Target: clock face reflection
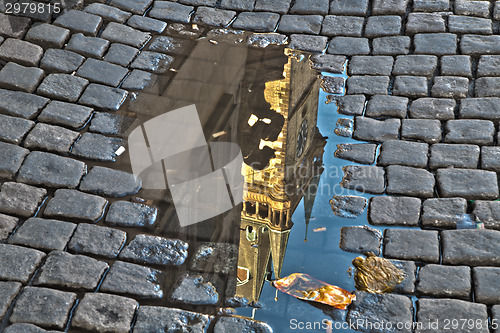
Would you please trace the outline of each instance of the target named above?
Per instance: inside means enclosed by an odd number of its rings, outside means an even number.
[[[308,123],[307,119],[304,119],[300,127],[297,140],[297,157],[300,157],[304,151],[304,149],[306,145],[308,134]]]

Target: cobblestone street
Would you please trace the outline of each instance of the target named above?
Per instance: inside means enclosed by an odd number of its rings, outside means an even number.
[[[390,322],[393,328],[357,327],[365,332],[500,332],[500,198],[498,176],[500,169],[500,1],[462,0],[115,0],[20,1],[0,0],[0,331],[6,333],[81,332],[147,333],[162,332],[290,332],[290,327],[279,327],[236,314],[234,308],[247,306],[259,309],[260,304],[237,296],[223,281],[241,282],[237,236],[224,234],[225,239],[196,238],[204,229],[172,227],[165,222],[172,206],[151,190],[151,181],[134,175],[122,149],[131,150],[127,137],[134,126],[165,111],[196,103],[199,108],[225,108],[239,98],[252,106],[254,85],[245,86],[240,76],[261,78],[265,89],[288,69],[285,58],[273,57],[272,46],[312,53],[309,63],[328,96],[328,107],[342,115],[345,132],[334,132],[360,142],[339,144],[334,158],[350,161],[338,182],[343,188],[369,194],[368,200],[360,196],[334,196],[330,204],[349,218],[367,211],[365,223],[342,227],[339,246],[345,252],[362,254],[371,251],[391,260],[406,276],[394,293],[378,294],[356,291],[356,300],[333,321]],[[220,100],[211,100],[200,82],[214,82],[213,91],[225,91]],[[36,12],[15,13],[14,3],[37,3]],[[291,211],[275,215],[270,206],[271,221],[286,219],[284,229],[291,228]],[[249,92],[247,97],[228,91],[237,80]],[[224,46],[224,38],[245,46],[245,60],[236,48]],[[221,111],[214,124],[203,118],[214,129],[230,117]],[[259,204],[253,214],[246,200],[239,210],[248,215],[260,215]],[[477,220],[465,228],[461,219],[471,213]],[[273,255],[274,274],[278,277],[281,269]],[[225,72],[211,66],[223,63]],[[189,66],[201,66],[189,73]]]

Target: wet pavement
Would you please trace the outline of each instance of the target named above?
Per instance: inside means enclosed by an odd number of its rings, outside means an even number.
[[[500,55],[498,29],[500,2],[461,0],[335,0],[331,1],[285,0],[73,1],[42,3],[33,8],[0,0],[0,332],[291,332],[359,331],[370,332],[497,332],[500,298],[498,285],[500,248],[497,173],[500,169],[498,141]],[[389,259],[404,273],[404,279],[391,294],[371,294],[359,290],[349,310],[339,310],[280,294],[268,281],[300,272],[354,292],[353,258],[370,251]]]

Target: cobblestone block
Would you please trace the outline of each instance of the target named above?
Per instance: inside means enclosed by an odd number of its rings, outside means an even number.
[[[19,221],[19,218],[14,217],[3,214],[0,213],[0,241],[6,240],[14,230],[16,228]]]
[[[394,85],[393,94],[396,95],[405,96],[415,98],[420,97],[424,97],[428,95],[428,82],[426,77],[418,76],[396,76]]]
[[[138,306],[137,302],[133,299],[120,296],[98,293],[87,293],[77,306],[76,311],[71,323],[72,327],[92,331],[108,331],[116,333],[128,333],[132,324],[133,318]]]
[[[69,153],[71,147],[80,134],[79,133],[62,127],[50,125],[42,123],[38,123],[28,135],[25,140],[24,145],[27,148],[33,150],[47,150],[65,154]]]
[[[353,189],[357,191],[368,193],[380,194],[384,192],[385,188],[385,172],[383,168],[374,166],[347,166],[343,168],[344,176],[342,181],[341,186],[348,189]]]
[[[494,199],[498,198],[499,193],[496,173],[490,171],[465,169],[439,169],[437,172],[437,181],[439,191],[442,197],[462,197],[466,199],[475,200],[484,199],[482,200]]]
[[[218,293],[215,287],[211,282],[207,281],[200,275],[196,275],[184,274],[179,277],[172,290],[169,297],[171,301],[178,303],[194,305],[214,305],[218,303],[219,299]]]
[[[55,193],[54,198],[49,201],[44,212],[45,217],[65,218],[69,220],[79,220],[91,222],[96,222],[103,216],[104,210],[107,204],[107,200],[97,196],[84,193],[74,190],[58,189]]]
[[[70,10],[58,17],[54,22],[55,25],[63,27],[69,29],[73,33],[82,33],[86,35],[95,36],[101,27],[103,22],[102,18],[96,15],[86,13],[82,11],[76,10]]]
[[[292,49],[301,50],[308,52],[321,53],[327,48],[328,38],[324,36],[314,36],[308,35],[292,34],[290,37],[290,43],[288,47]]]
[[[301,33],[317,35],[320,32],[323,19],[323,17],[319,15],[283,15],[279,24],[278,31],[285,33]]]
[[[134,69],[126,78],[121,85],[121,88],[125,89],[129,91],[134,91],[151,92],[156,91],[158,79],[157,75],[140,70]]]
[[[163,53],[171,54],[188,55],[189,51],[192,46],[191,42],[185,39],[175,38],[167,36],[157,36],[150,42],[145,50]]]
[[[236,245],[228,243],[205,242],[203,243],[198,243],[191,261],[190,270],[194,271],[224,274],[233,274],[237,265],[237,258],[238,248]]]
[[[78,70],[76,74],[89,80],[92,82],[99,83],[115,87],[117,87],[126,75],[127,75],[128,71],[127,69],[120,66],[103,61],[90,58],[88,58]]]
[[[493,19],[498,21],[500,18],[500,3],[497,1],[495,1],[493,13]]]
[[[389,56],[353,56],[349,62],[348,71],[350,75],[382,75],[387,76],[391,75],[394,59]]]
[[[182,265],[187,257],[187,253],[188,243],[175,239],[169,239],[156,236],[143,235],[138,235],[128,244],[120,254],[119,258],[141,264],[159,265],[163,266],[170,265]]]
[[[475,87],[475,97],[500,97],[500,77],[481,77],[476,80]]]
[[[282,14],[286,14],[290,8],[291,0],[276,1],[272,0],[256,0],[254,10],[257,11],[265,11],[276,12]]]
[[[443,257],[443,264],[477,266],[500,266],[500,231],[492,230],[462,229],[464,230],[449,230],[441,232]]]
[[[133,118],[105,112],[97,112],[92,119],[91,125],[89,129],[92,132],[108,135],[123,136],[126,131],[130,128],[135,119]]]
[[[133,28],[148,32],[153,33],[161,34],[167,27],[167,23],[162,21],[151,18],[138,15],[133,15],[126,23]]]
[[[489,19],[473,17],[466,16],[450,15],[448,17],[448,21],[449,31],[453,33],[464,34],[492,34],[492,21]]]
[[[340,36],[357,37],[361,37],[363,29],[364,22],[364,18],[360,17],[346,16],[329,15],[324,18],[321,34],[328,36]]]
[[[395,35],[399,35],[401,31],[401,17],[396,15],[388,15],[386,16],[372,16],[368,17],[364,33],[365,37],[377,37]]]
[[[82,96],[79,101],[79,103],[93,107],[99,109],[104,110],[117,111],[124,102],[128,94],[128,92],[122,89],[117,88],[113,88],[105,86],[99,84],[91,83],[84,92]]]
[[[432,77],[437,67],[437,60],[438,60],[436,56],[418,55],[402,55],[396,57],[394,68],[392,71],[393,75],[410,75]]]
[[[500,36],[496,35],[489,36],[475,35],[465,35],[461,37],[460,47],[462,54],[471,55],[499,54],[500,54]]]
[[[490,9],[491,3],[490,1],[478,1],[460,0],[456,0],[455,3],[454,10],[455,14],[460,15],[464,15],[484,17],[489,17],[490,13]]]
[[[76,227],[76,224],[54,220],[35,218],[30,218],[24,222],[24,223],[9,240],[9,243],[27,246],[43,250],[63,250],[70,239]]]
[[[365,198],[360,196],[344,195],[335,195],[330,200],[330,205],[334,214],[337,216],[345,218],[355,218],[363,213],[369,201]]]
[[[348,37],[343,37],[339,36],[333,38],[330,42],[327,52],[330,54],[344,55],[348,56],[357,55],[368,55],[370,52],[370,48],[369,44],[368,39],[364,38]]]
[[[67,74],[49,74],[43,81],[37,89],[37,93],[50,98],[57,99],[69,102],[76,102],[85,88],[90,82],[86,79]]]
[[[33,27],[27,32],[26,37],[27,41],[38,45],[46,50],[50,48],[54,48],[59,49],[67,42],[70,37],[70,30],[46,23],[42,23]]]
[[[372,39],[373,55],[403,55],[409,53],[410,49],[411,38],[407,36],[391,36],[387,37],[383,37]]]
[[[409,110],[409,114],[411,118],[428,119],[435,119],[442,120],[455,119],[454,110],[456,106],[456,101],[452,99],[426,98],[419,98],[411,103]]]
[[[388,76],[352,76],[347,79],[347,88],[348,94],[359,94],[376,95],[378,94],[383,95],[387,95],[390,80]]]
[[[395,140],[387,140],[382,143],[380,155],[378,161],[378,165],[385,166],[394,164],[424,168],[427,166],[428,152],[428,144],[423,143]]]
[[[396,327],[397,323],[402,323],[411,327],[413,320],[413,316],[412,312],[413,308],[411,299],[407,296],[392,294],[373,294],[361,291],[355,291],[356,299],[352,302],[347,315],[347,322],[357,322],[361,324],[357,328],[358,330],[368,332],[373,330],[370,323],[375,318],[382,320],[388,325]],[[409,333],[412,330],[400,330],[399,332]],[[377,306],[372,305],[377,304]]]
[[[423,119],[402,119],[401,136],[402,139],[422,141],[428,143],[436,143],[441,141],[441,123],[439,120]]]
[[[25,157],[29,154],[29,150],[25,149],[13,144],[6,143],[0,142],[0,177],[10,180],[14,178],[22,163]]]
[[[149,13],[151,17],[165,21],[169,21],[185,23],[189,23],[191,14],[195,7],[191,6],[187,6],[180,4],[167,1],[155,1],[153,7]]]
[[[89,224],[83,223],[79,224],[68,245],[69,250],[76,253],[96,255],[97,256],[112,259],[117,257],[122,247],[126,240],[127,234],[123,231],[105,227]]]
[[[406,33],[412,35],[418,33],[442,33],[446,32],[446,26],[445,21],[442,15],[437,14],[433,13],[411,13],[408,15],[408,19],[406,27]]]
[[[117,201],[113,203],[112,202],[105,220],[107,224],[115,226],[128,227],[151,227],[155,223],[157,215],[157,208],[141,204],[124,201]]]
[[[0,299],[0,319],[2,319],[6,313],[10,305],[16,296],[19,292],[22,286],[20,282],[0,282],[0,295],[2,296]]]
[[[72,149],[71,154],[82,158],[101,161],[105,161],[112,162],[116,161],[117,156],[116,152],[120,146],[125,145],[121,139],[109,137],[100,134],[88,133],[84,133],[81,138],[74,146],[73,151]]]
[[[160,271],[151,268],[129,263],[117,261],[113,265],[107,274],[105,279],[100,289],[101,291],[126,295],[137,297],[152,298],[163,298],[163,291],[161,287]]]
[[[49,99],[32,94],[28,94],[23,92],[12,91],[0,89],[0,111],[5,114],[28,119],[33,119],[39,112],[49,101]]]
[[[329,8],[329,0],[321,0],[317,1],[305,0],[296,0],[292,7],[290,9],[290,14],[317,14],[324,15],[328,14]]]
[[[238,14],[238,17],[232,26],[236,29],[240,29],[256,31],[261,32],[270,32],[274,31],[280,17],[277,13],[245,12]]]
[[[22,38],[26,33],[31,23],[31,19],[23,17],[18,17],[11,15],[6,15],[0,12],[0,36],[7,38],[11,37],[14,38]]]
[[[474,203],[474,208],[473,213],[476,217],[480,221],[485,224],[485,227],[489,229],[500,229],[500,202],[496,201],[490,201],[476,200]]]
[[[478,65],[477,71],[477,75],[478,77],[487,76],[500,76],[500,69],[498,68],[500,65],[500,56],[496,55],[487,55],[485,56],[481,56]]]
[[[430,33],[428,34],[416,34],[414,38],[415,54],[426,54],[439,55],[456,54],[457,48],[457,36],[453,34],[447,33]]]
[[[449,321],[458,322],[479,322],[483,324],[476,326],[472,330],[466,326],[462,329],[460,324],[454,332],[460,333],[470,333],[468,332],[483,333],[488,332],[487,324],[488,318],[487,309],[485,305],[481,304],[473,303],[461,300],[449,299],[419,299],[418,304],[417,321],[424,324],[415,331],[419,333],[430,332],[445,332],[447,329],[445,323]],[[442,320],[444,318],[448,319],[446,321]]]
[[[432,97],[453,98],[464,98],[467,96],[469,88],[469,82],[468,78],[461,77],[443,76],[439,76],[434,78],[434,82],[431,91]]]
[[[104,54],[108,48],[110,42],[107,40],[101,38],[84,36],[83,34],[74,34],[71,38],[67,45],[65,49],[69,51],[73,51],[86,57],[91,57],[100,59]]]
[[[354,0],[347,2],[340,0],[333,0],[330,4],[330,14],[346,15],[365,16],[367,12],[368,8],[368,0]]]
[[[458,76],[462,76],[470,78],[472,77],[472,69],[470,56],[460,55],[454,55],[452,56],[445,56],[441,57],[441,75]]]
[[[417,287],[417,292],[422,295],[438,297],[458,298],[468,300],[471,292],[471,271],[470,267],[464,266],[449,266],[430,264],[422,267],[419,272],[419,281]]]
[[[446,122],[445,129],[446,133],[445,138],[445,142],[454,143],[466,143],[484,145],[489,145],[493,144],[493,137],[495,133],[494,122],[483,120],[460,119],[462,120],[450,120]]]
[[[218,317],[214,327],[214,332],[221,332],[244,331],[248,330],[250,331],[266,333],[273,333],[272,328],[266,323],[245,317],[235,316],[222,316]]]
[[[43,252],[36,250],[18,246],[5,244],[0,244],[0,254],[2,258],[0,262],[0,277],[2,280],[17,281],[24,283],[28,282],[31,276],[35,271],[45,256]]]
[[[19,296],[15,304],[10,320],[11,323],[29,323],[41,326],[46,328],[53,327],[62,330],[65,326],[74,303],[77,297],[74,293],[55,290],[51,289],[35,287],[26,287]]]
[[[83,127],[88,121],[93,112],[93,109],[75,104],[57,101],[51,101],[47,106],[40,114],[37,119],[38,120],[44,122],[60,125],[74,129],[79,129]]]
[[[421,261],[435,263],[439,263],[439,246],[438,231],[405,229],[386,229],[384,235],[384,256],[390,258]]]
[[[82,191],[110,197],[121,197],[136,194],[142,186],[142,183],[140,179],[134,175],[125,172],[97,166],[94,166],[83,180],[80,189]]]
[[[401,15],[405,14],[408,3],[408,0],[375,0],[373,4],[372,10],[374,15],[392,14]]]
[[[150,40],[151,36],[149,33],[143,32],[122,24],[111,22],[107,26],[103,32],[102,31],[101,37],[110,41],[120,43],[131,46],[137,48],[141,48]]]
[[[131,13],[121,10],[115,7],[99,3],[93,3],[85,7],[84,12],[96,15],[102,17],[104,21],[107,21],[123,23],[131,16]]]
[[[4,213],[11,214],[18,216],[27,217],[33,216],[36,212],[39,206],[47,195],[47,191],[44,189],[38,188],[24,184],[11,182],[6,182],[2,184],[0,195],[0,211]]]
[[[478,167],[480,151],[479,146],[473,145],[451,144],[435,144],[431,146],[430,153],[429,167],[432,169],[443,168],[467,168],[474,169]]]
[[[121,9],[125,11],[131,12],[135,14],[141,15],[145,14],[144,13],[150,6],[153,2],[153,0],[111,0],[110,5]]]
[[[422,226],[427,227],[450,228],[456,228],[457,224],[457,216],[460,215],[465,214],[467,209],[467,201],[462,198],[434,198],[425,200],[423,204],[422,221]]]
[[[175,329],[199,331],[202,332],[208,327],[209,321],[209,316],[202,314],[179,309],[153,306],[141,306],[138,311],[137,321],[134,326],[134,333],[149,333],[164,330]]]
[[[390,225],[413,226],[418,226],[419,216],[420,218],[421,199],[417,198],[386,196],[388,197],[374,197],[370,199],[369,218],[370,223],[374,225]]]
[[[35,185],[42,185],[52,187],[75,188],[79,184],[82,177],[86,172],[86,166],[83,162],[49,153],[36,151],[30,153],[27,157],[18,174],[17,181]]]
[[[255,0],[221,0],[220,6],[223,8],[228,9],[240,11],[252,11],[254,7]]]
[[[474,290],[475,302],[491,305],[498,304],[500,301],[500,290],[497,285],[497,282],[500,277],[500,268],[492,267],[474,267],[473,270]]]
[[[377,145],[375,144],[338,144],[335,153],[335,157],[352,161],[363,164],[373,164],[375,160],[375,156]]]
[[[131,68],[138,69],[150,72],[157,74],[162,74],[166,73],[169,69],[174,60],[172,56],[156,52],[146,51],[142,51],[136,59],[131,63]]]
[[[432,197],[434,193],[435,178],[433,174],[424,169],[419,169],[411,167],[396,165],[391,165],[386,168],[388,186],[387,184],[387,193],[389,194],[404,195],[422,197]]]
[[[481,150],[481,168],[487,170],[491,170],[496,172],[500,172],[500,147],[482,147]]]
[[[400,125],[401,123],[399,119],[376,120],[374,119],[363,117],[355,117],[355,130],[352,137],[358,140],[382,142],[386,140],[393,140],[398,139]]]
[[[30,66],[37,67],[41,58],[43,54],[43,50],[40,46],[24,41],[13,38],[7,38],[0,46],[0,58],[5,61],[11,61],[19,64],[25,66]]]
[[[85,58],[79,54],[69,51],[65,50],[53,49],[48,49],[45,53],[40,63],[40,68],[48,72],[71,73],[77,69],[83,62]]]
[[[367,105],[365,116],[370,117],[386,117],[405,118],[407,109],[408,102],[408,98],[386,95],[375,95],[370,98]]]
[[[6,142],[16,144],[20,144],[26,135],[31,129],[35,124],[33,121],[28,120],[16,117],[12,117],[0,114],[0,140]]]
[[[350,115],[356,115],[360,116],[363,114],[365,106],[365,101],[366,99],[364,95],[344,95],[346,96],[341,96],[335,99],[335,102],[337,106],[339,114]]]
[[[116,43],[112,43],[104,59],[107,63],[103,64],[103,66],[110,67],[108,63],[116,64],[125,67],[129,65],[139,52],[139,50],[135,48],[125,45]],[[123,72],[123,68],[119,68],[118,73]],[[92,59],[88,59],[88,61]]]
[[[13,62],[8,62],[0,71],[0,88],[15,90],[18,90],[29,93],[34,92],[41,81],[44,75],[44,71],[41,69],[33,67],[26,67],[17,64]]]
[[[59,288],[66,288],[74,290],[83,290],[90,291],[95,290],[103,274],[109,267],[107,263],[82,255],[74,255],[61,251],[51,251],[47,258],[35,280],[35,285],[40,286],[45,286]]]
[[[404,280],[394,288],[393,292],[400,294],[415,294],[416,272],[417,268],[413,261],[396,260],[390,260],[394,265],[403,272],[404,276]]]

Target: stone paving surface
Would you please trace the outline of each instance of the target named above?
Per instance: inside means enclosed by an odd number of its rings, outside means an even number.
[[[330,89],[346,88],[346,96],[335,96],[339,113],[354,117],[354,137],[361,143],[340,146],[334,156],[357,163],[346,167],[342,186],[373,194],[389,194],[369,199],[368,224],[391,227],[381,235],[368,226],[343,228],[341,247],[348,252],[380,251],[406,272],[407,280],[395,292],[420,296],[415,309],[407,295],[371,295],[359,292],[347,318],[413,322],[412,310],[420,322],[438,318],[484,320],[500,318],[500,293],[497,285],[500,263],[500,220],[498,177],[500,158],[498,124],[500,117],[500,2],[472,0],[267,0],[91,1],[67,1],[68,8],[58,15],[7,16],[0,0],[0,258],[0,320],[12,324],[5,332],[43,332],[80,330],[123,332],[151,332],[168,328],[197,330],[271,332],[266,324],[239,317],[211,316],[182,309],[192,304],[213,304],[219,302],[217,288],[200,274],[171,276],[177,282],[172,290],[163,290],[159,265],[183,265],[189,252],[198,255],[205,248],[213,248],[215,264],[190,261],[192,271],[223,271],[226,266],[218,262],[219,245],[206,243],[193,250],[183,241],[148,235],[148,229],[156,223],[156,206],[127,201],[141,189],[141,179],[113,168],[122,139],[131,122],[127,115],[113,114],[137,91],[150,89],[161,74],[170,73],[177,59],[189,49],[190,41],[204,32],[181,23],[264,32],[276,31],[276,40],[302,50],[322,54],[314,56],[316,70],[339,74],[347,60],[348,81],[330,79]],[[460,227],[458,216],[473,212],[488,230],[452,230]],[[141,305],[142,298],[168,298],[179,308]],[[445,328],[422,327],[415,332],[446,332]],[[488,332],[487,327],[477,327],[462,332]],[[166,259],[154,254],[159,250],[170,252]],[[86,224],[101,221],[108,226]],[[110,264],[103,259],[120,259]]]

